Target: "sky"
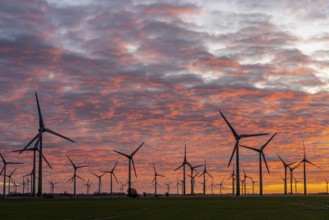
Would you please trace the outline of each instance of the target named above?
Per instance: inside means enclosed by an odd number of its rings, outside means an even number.
[[[78,169],[78,175],[93,182],[91,192],[97,191],[97,179],[89,173],[109,169],[119,160],[116,172],[119,181],[126,182],[128,160],[112,151],[117,150],[128,154],[145,142],[134,158],[138,176],[135,185],[138,192],[152,192],[153,164],[165,178],[159,178],[160,193],[166,191],[165,183],[172,182],[171,192],[175,192],[176,177],[182,179],[182,171],[172,171],[182,163],[185,143],[187,147],[188,159],[192,165],[203,164],[207,158],[207,168],[216,183],[229,177],[232,168],[227,166],[234,144],[234,137],[218,112],[219,108],[239,133],[279,133],[264,150],[270,170],[270,175],[264,172],[264,193],[281,193],[283,189],[282,181],[283,167],[277,157],[277,153],[288,162],[300,161],[303,156],[303,141],[305,142],[307,157],[322,169],[308,165],[308,192],[325,192],[324,177],[328,178],[328,159],[329,69],[329,17],[329,2],[320,0],[310,1],[263,1],[167,0],[163,1],[143,0],[122,0],[118,1],[96,0],[69,1],[65,0],[5,0],[0,2],[0,151],[8,161],[21,161],[25,165],[9,166],[8,173],[17,168],[13,177],[18,183],[32,168],[32,156],[29,152],[19,155],[10,151],[24,147],[37,134],[38,120],[34,91],[37,91],[46,126],[76,141],[75,144],[48,134],[44,134],[44,153],[53,167],[52,171],[44,165],[44,191],[49,192],[48,181],[58,181],[56,192],[72,192],[73,184],[65,182],[74,174],[66,155],[70,156],[77,165],[90,164],[88,168]],[[258,181],[258,155],[253,151],[240,149],[240,165],[248,174]],[[241,144],[259,148],[270,136],[244,139]],[[102,190],[109,192],[109,175],[104,175]],[[297,168],[294,173],[297,180],[302,181],[302,168]],[[78,193],[85,192],[84,181],[78,180]],[[229,194],[231,182],[225,179],[224,186]],[[202,186],[197,184],[196,191],[201,192]],[[119,191],[119,184],[115,183],[114,190]],[[302,184],[297,190],[302,191]]]

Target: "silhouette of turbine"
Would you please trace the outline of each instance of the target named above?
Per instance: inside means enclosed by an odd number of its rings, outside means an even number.
[[[189,162],[187,160],[186,149],[186,145],[185,143],[184,158],[184,159],[181,165],[174,170],[175,171],[176,171],[181,168],[183,167],[183,180],[182,184],[184,185],[182,187],[183,191],[182,193],[185,197],[186,193],[186,176],[185,171],[186,173],[186,167],[184,166],[189,165]]]
[[[131,165],[132,165],[134,170],[135,176],[137,179],[137,175],[134,163],[133,157],[137,152],[143,145],[145,143],[142,143],[132,154],[128,155],[118,151],[115,150],[113,151],[128,158],[128,195],[130,198],[132,194],[131,193],[131,188],[132,184],[131,179]]]
[[[38,189],[38,196],[41,197],[42,197],[42,166],[43,158],[42,160],[43,150],[43,133],[47,132],[56,136],[60,137],[74,143],[76,142],[72,140],[50,129],[46,127],[43,119],[41,109],[40,107],[37,93],[35,92],[36,99],[38,111],[39,121],[39,125],[38,134],[25,146],[23,150],[27,149],[36,139],[39,139],[39,162]]]
[[[190,168],[190,175],[188,175],[191,179],[191,195],[194,195],[194,176],[195,178],[194,174],[194,170],[195,171],[197,172],[196,168],[203,166],[204,165],[200,165],[192,166],[189,162],[188,164]]]
[[[38,145],[40,144],[40,138],[38,138],[38,139],[35,143],[34,147],[32,148],[23,149],[11,151],[14,152],[19,152],[19,154],[26,151],[33,151],[33,162],[32,171],[33,175],[31,176],[32,178],[32,196],[35,197],[36,195],[36,152],[40,153]],[[42,157],[45,161],[50,169],[52,169],[52,167],[44,155],[43,153],[42,156]]]
[[[300,182],[302,181],[296,181],[298,180],[294,177],[295,193],[296,194],[298,194],[298,191],[297,184]]]
[[[113,175],[117,183],[119,183],[116,176],[115,175],[114,171],[118,163],[118,162],[117,160],[113,168],[111,169],[113,170],[107,171],[100,171],[102,172],[109,173],[110,175],[110,194],[113,195]]]
[[[94,173],[92,171],[91,174],[92,174],[98,178],[98,184],[99,182],[98,186],[99,184],[98,194],[101,194],[101,183],[102,185],[101,181],[102,177],[107,173],[105,172],[102,173],[104,174],[98,175]]]
[[[303,142],[304,156],[302,160],[297,164],[299,164],[303,163],[303,167],[304,183],[304,195],[308,194],[307,193],[307,188],[306,173],[306,163],[308,163],[318,168],[320,168],[313,163],[308,160],[307,160],[306,156],[305,147],[304,140]]]
[[[73,180],[74,184],[74,196],[76,196],[76,177],[77,177],[82,180],[85,180],[76,174],[76,173],[79,168],[87,167],[90,165],[86,165],[76,166],[73,162],[68,155],[66,155],[72,165],[74,169],[74,173],[73,175],[67,182],[71,181],[72,182]]]
[[[284,180],[283,178],[284,182],[284,194],[287,195],[287,170],[289,166],[297,162],[287,163],[278,155],[277,155],[280,160],[283,164],[284,168]]]
[[[158,184],[157,180],[157,177],[165,177],[162,175],[157,173],[156,169],[153,163],[154,175],[154,179],[152,181],[152,185],[154,185],[155,189],[155,197],[157,197],[157,186],[159,185],[160,187],[160,184]]]
[[[11,188],[11,183],[13,183],[13,178],[12,177],[15,172],[16,172],[17,168],[16,168],[8,175],[7,176],[9,180],[8,189],[8,194],[12,193],[11,192],[10,190]]]
[[[199,175],[199,177],[203,175],[203,195],[206,195],[206,175],[210,176],[213,180],[213,176],[207,171],[207,167],[206,160],[205,158],[204,168],[203,172]]]
[[[293,171],[301,165],[299,164],[294,167],[288,166],[288,167],[290,171],[290,193],[292,196],[293,192],[293,188],[292,190],[293,186]]]
[[[238,134],[231,125],[225,117],[223,113],[219,110],[219,111],[226,123],[229,127],[235,139],[235,145],[229,161],[228,166],[229,167],[233,158],[234,154],[236,155],[236,195],[239,196],[240,196],[240,174],[239,155],[239,143],[240,139],[244,138],[253,137],[259,136],[268,135],[268,133],[248,134]]]
[[[276,135],[278,133],[276,133],[263,145],[262,145],[260,149],[255,148],[246,146],[244,145],[239,145],[242,147],[255,151],[259,154],[259,183],[260,189],[259,193],[261,197],[263,194],[263,184],[262,167],[262,158],[263,158],[269,175],[270,173],[266,160],[266,158],[264,152],[264,150],[266,147]]]
[[[235,183],[236,177],[234,168],[234,164],[233,163],[233,168],[232,172],[230,176],[227,180],[232,179],[232,195],[235,195]]]
[[[2,159],[3,163],[3,167],[0,173],[0,176],[3,172],[3,197],[7,196],[6,195],[6,181],[7,173],[6,175],[7,165],[14,164],[22,164],[24,163],[16,162],[12,162],[6,161],[1,153],[0,154],[0,155]]]
[[[222,180],[219,184],[215,184],[219,186],[220,191],[220,195],[222,195],[222,190],[226,190],[225,189],[223,185],[223,183],[225,179],[222,179]]]
[[[49,181],[51,182],[49,182],[50,186],[50,193],[53,194],[54,194],[54,190],[56,186],[57,183],[58,185],[58,182]]]
[[[171,182],[169,183],[165,183],[165,184],[167,187],[167,192],[169,196],[170,193],[170,188]]]

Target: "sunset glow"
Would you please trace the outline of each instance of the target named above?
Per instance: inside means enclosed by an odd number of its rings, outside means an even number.
[[[59,181],[55,192],[73,192],[73,185],[67,182],[73,172],[66,154],[78,164],[89,164],[89,167],[79,170],[79,176],[93,183],[89,192],[97,192],[97,179],[90,172],[98,173],[102,170],[110,170],[118,159],[116,175],[121,182],[127,182],[127,160],[112,151],[117,150],[128,154],[145,142],[134,158],[138,176],[134,185],[139,193],[152,192],[153,162],[164,178],[159,178],[159,193],[167,192],[165,183],[171,182],[171,193],[176,192],[176,178],[182,179],[182,171],[172,171],[182,163],[186,143],[188,161],[194,165],[203,164],[206,157],[208,171],[213,176],[216,184],[229,177],[233,167],[227,167],[235,142],[230,130],[218,112],[219,108],[239,133],[279,133],[264,151],[269,165],[270,175],[263,169],[264,194],[282,193],[284,169],[278,158],[277,153],[288,162],[300,161],[303,157],[303,141],[305,141],[307,158],[322,169],[307,164],[308,193],[325,192],[326,188],[323,178],[328,178],[329,134],[328,122],[329,108],[329,33],[328,2],[319,0],[313,1],[262,1],[169,0],[163,1],[143,0],[99,1],[37,0],[5,0],[0,3],[0,151],[8,160],[24,162],[24,165],[9,166],[7,173],[17,168],[14,178],[18,183],[32,168],[32,152],[25,152],[19,155],[11,151],[23,148],[34,136],[38,128],[38,117],[34,91],[38,92],[41,107],[46,125],[77,142],[74,144],[47,134],[44,135],[44,154],[53,167],[52,171],[44,165],[44,191],[49,192],[49,181]],[[248,174],[258,181],[258,156],[255,152],[240,148],[240,165]],[[242,139],[241,144],[258,148],[264,144],[270,136]],[[77,193],[86,193],[85,181],[77,179]],[[102,192],[109,192],[109,174],[103,177]],[[295,169],[294,175],[299,181],[303,180],[302,167]],[[231,193],[231,180],[224,180],[225,193]],[[197,183],[194,191],[202,193],[202,185]],[[121,185],[114,182],[114,191],[118,192]],[[303,181],[298,186],[298,192],[303,193]],[[251,194],[251,181],[247,181],[247,190]],[[187,193],[191,193],[189,177],[187,183]],[[215,188],[215,193],[219,193],[219,188]],[[255,191],[259,190],[257,181]]]

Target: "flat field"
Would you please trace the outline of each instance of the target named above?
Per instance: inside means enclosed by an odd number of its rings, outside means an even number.
[[[0,219],[74,219],[78,220],[91,219],[160,219],[172,220],[177,219],[181,220],[186,219],[190,220],[197,219],[224,219],[232,220],[236,219],[249,220],[257,219],[262,220],[290,220],[294,219],[303,220],[329,220],[329,196],[292,196],[239,197],[241,198],[224,196],[222,197],[189,197],[183,198],[179,197],[165,198],[137,198],[133,199],[125,198],[66,199],[34,200],[18,200],[14,199],[0,200]]]

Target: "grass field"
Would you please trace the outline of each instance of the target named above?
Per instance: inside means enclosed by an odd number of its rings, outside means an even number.
[[[264,220],[271,219],[288,220],[295,219],[302,220],[304,219],[329,220],[329,197],[325,196],[292,197],[266,196],[264,197],[243,197],[239,198],[231,197],[208,197],[204,198],[200,197],[194,198],[139,198],[135,199],[121,198],[78,199],[56,200],[12,200],[0,201],[0,219],[100,219],[168,219],[172,220],[177,219],[244,219],[248,220],[255,219]]]

